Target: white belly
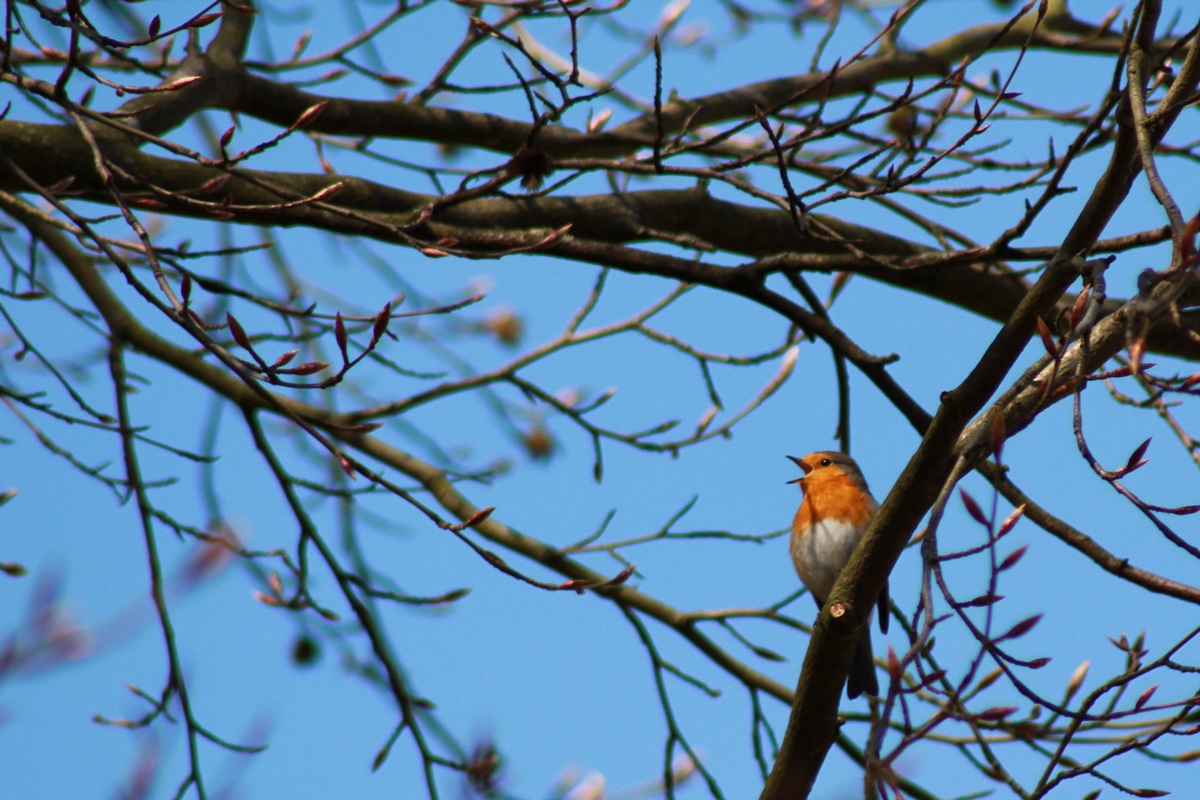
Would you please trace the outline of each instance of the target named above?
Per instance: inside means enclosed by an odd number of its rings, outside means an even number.
[[[793,562],[800,579],[813,595],[822,603],[828,597],[841,570],[845,565],[861,536],[861,530],[849,523],[827,520],[814,525],[808,535],[801,537],[792,536],[790,546]]]

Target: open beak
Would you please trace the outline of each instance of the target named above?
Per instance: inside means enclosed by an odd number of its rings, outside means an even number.
[[[809,470],[800,458],[792,456],[787,456],[787,458],[800,467],[804,474],[797,478],[786,482],[788,484],[802,484]]]

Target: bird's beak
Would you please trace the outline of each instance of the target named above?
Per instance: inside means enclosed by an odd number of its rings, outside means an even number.
[[[809,470],[800,458],[792,456],[787,456],[787,458],[800,467],[804,474],[797,478],[786,482],[788,484],[802,484]]]

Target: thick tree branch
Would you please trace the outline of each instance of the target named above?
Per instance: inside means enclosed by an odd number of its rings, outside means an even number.
[[[440,203],[434,196],[401,190],[360,178],[236,169],[227,171],[190,162],[149,155],[132,146],[101,141],[107,159],[137,180],[118,181],[136,204],[138,198],[177,215],[268,225],[302,225],[337,233],[400,242],[455,240],[459,244],[444,251],[487,257],[536,246],[552,231],[571,225],[570,234],[544,252],[608,264],[588,255],[586,240],[625,245],[664,234],[688,235],[703,230],[707,247],[762,259],[739,269],[630,249],[626,260],[658,265],[650,271],[721,288],[789,269],[854,273],[954,304],[990,319],[1005,320],[1017,307],[1030,285],[1025,279],[944,255],[946,263],[929,262],[935,251],[901,238],[825,215],[812,217],[841,239],[798,234],[789,215],[776,209],[750,206],[717,199],[700,186],[681,190],[654,190],[570,197],[478,198],[439,209],[421,223],[421,218]],[[0,150],[41,186],[69,185],[66,191],[100,202],[113,202],[86,141],[73,128],[0,120]],[[1191,334],[1200,330],[1200,318],[1190,313],[1159,322],[1150,334],[1149,349],[1191,359],[1200,358],[1200,344]],[[313,197],[336,183],[344,186],[334,200],[288,207],[282,205]],[[0,166],[0,190],[28,191],[30,187]],[[197,194],[197,190],[228,174],[230,178],[216,191]],[[848,254],[845,242],[874,259],[866,260]],[[42,158],[45,146],[55,150],[55,159]],[[1072,298],[1066,296],[1058,306],[1068,308]],[[1111,300],[1108,307],[1115,310],[1121,301]]]

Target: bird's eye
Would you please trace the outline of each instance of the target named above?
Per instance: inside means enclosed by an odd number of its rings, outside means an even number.
[[[831,466],[833,462],[828,458],[823,458],[820,462],[820,466],[825,467]]]

